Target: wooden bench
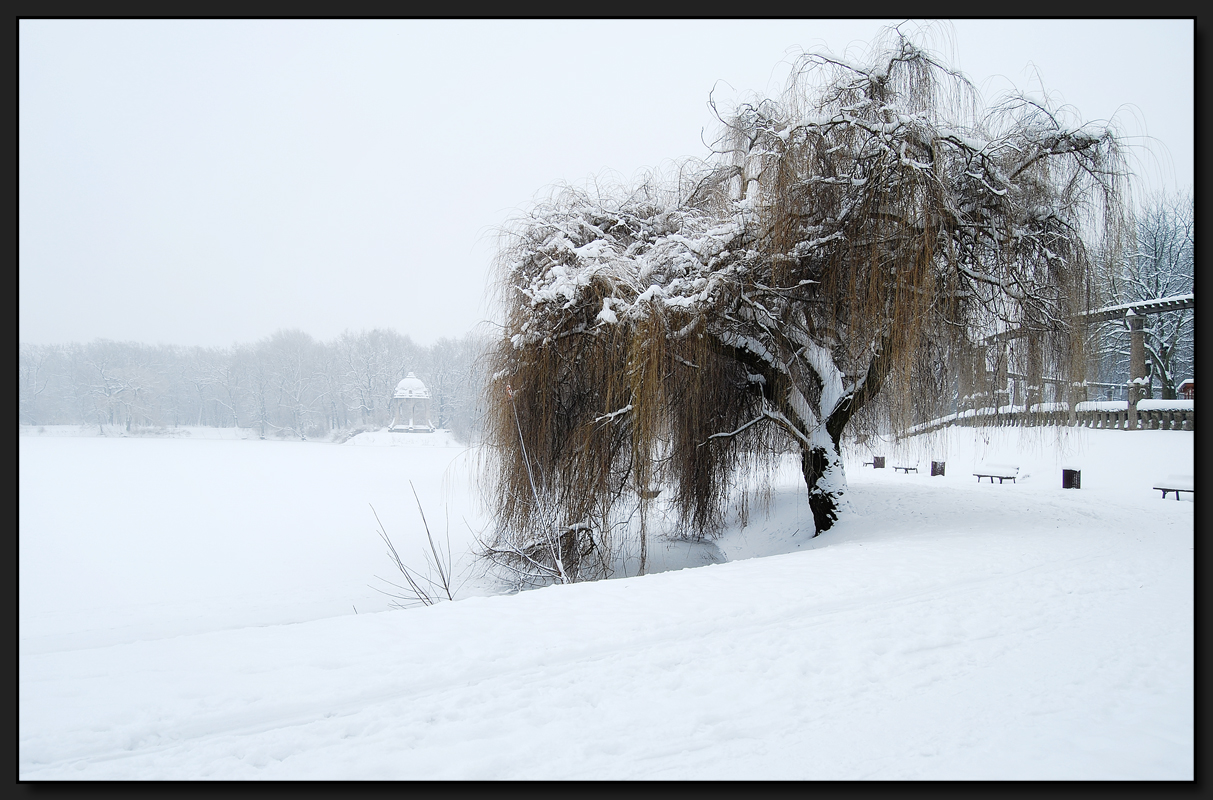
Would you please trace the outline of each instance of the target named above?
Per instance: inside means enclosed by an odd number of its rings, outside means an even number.
[[[918,469],[916,465],[894,465],[893,467],[895,471],[900,470],[906,474],[910,471],[913,471],[917,473]]]
[[[1019,473],[1019,467],[1015,465],[987,464],[981,466],[978,470],[973,473],[978,479],[979,484],[981,479],[987,477],[989,478],[992,485],[994,478],[998,478],[1000,484],[1009,478],[1014,483]]]
[[[1162,498],[1165,499],[1168,492],[1174,492],[1178,501],[1180,492],[1185,492],[1194,493],[1193,475],[1169,475],[1166,479],[1155,482],[1154,488],[1162,491]]]

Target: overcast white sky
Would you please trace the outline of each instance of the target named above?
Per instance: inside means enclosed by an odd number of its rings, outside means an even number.
[[[203,346],[250,342],[290,326],[327,340],[346,330],[393,327],[422,343],[464,334],[492,314],[486,289],[496,230],[544,189],[558,182],[580,183],[609,171],[625,179],[670,159],[704,155],[713,130],[709,91],[725,104],[754,92],[779,93],[790,56],[801,49],[859,52],[889,20],[663,21],[21,21],[19,25],[19,293],[21,342],[48,344],[99,338]],[[936,48],[991,97],[1014,87],[1072,105],[1085,119],[1116,119],[1135,143],[1143,183],[1150,189],[1189,189],[1193,184],[1194,24],[1191,20],[963,20],[944,24],[952,42],[936,37]]]

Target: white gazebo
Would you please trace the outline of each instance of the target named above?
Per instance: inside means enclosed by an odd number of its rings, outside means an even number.
[[[430,421],[430,392],[423,382],[415,376],[414,372],[409,372],[405,378],[398,383],[389,405],[393,420],[389,426],[390,431],[433,431],[434,429]]]

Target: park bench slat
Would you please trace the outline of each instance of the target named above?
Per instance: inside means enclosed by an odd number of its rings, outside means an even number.
[[[994,479],[998,477],[1000,484],[1008,479],[1014,483],[1019,475],[1019,467],[1015,465],[987,464],[982,466],[972,474],[977,477],[979,484],[982,478],[989,477],[992,484]]]
[[[1179,492],[1185,492],[1194,493],[1194,481],[1193,476],[1187,475],[1171,475],[1164,479],[1157,481],[1153,488],[1162,491],[1162,496],[1165,500],[1168,492],[1175,492],[1176,500],[1179,501]]]

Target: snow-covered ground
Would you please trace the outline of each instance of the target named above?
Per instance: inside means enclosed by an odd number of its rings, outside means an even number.
[[[472,572],[459,602],[391,611],[375,576],[395,580],[370,509],[372,504],[403,557],[420,559],[423,533],[408,481],[415,485],[435,534],[450,524],[452,549],[461,554],[488,522],[471,489],[476,455],[441,434],[363,434],[344,444],[207,439],[204,435],[127,438],[70,435],[24,428],[19,441],[19,774],[22,779],[821,778],[1193,779],[1193,500],[1162,499],[1154,479],[1193,471],[1192,432],[958,428],[897,448],[885,442],[847,452],[850,511],[833,530],[815,539],[796,469],[781,470],[765,516],[758,504],[714,543],[653,542],[650,555],[657,574],[499,596]],[[981,463],[1016,464],[1017,483],[978,483],[971,473]],[[1082,469],[1081,490],[1060,489],[1062,466]],[[860,466],[873,455],[886,455],[888,469]],[[947,461],[945,477],[930,477],[930,460]],[[919,473],[896,473],[891,466],[916,464]]]

